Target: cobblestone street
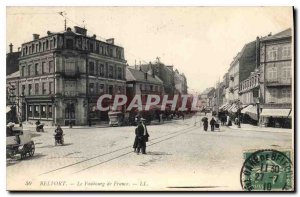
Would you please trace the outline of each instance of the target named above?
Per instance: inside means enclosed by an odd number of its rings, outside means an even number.
[[[154,188],[160,190],[171,188],[178,190],[190,189],[201,190],[240,190],[240,171],[243,164],[243,151],[263,149],[292,150],[292,130],[282,129],[265,130],[262,128],[255,128],[255,131],[247,129],[247,125],[242,125],[242,129],[232,128],[224,126],[217,132],[205,132],[201,126],[201,116],[195,116],[185,120],[175,120],[159,125],[148,125],[150,140],[147,144],[147,155],[133,153],[132,147],[134,136],[134,127],[117,127],[97,128],[93,127],[75,128],[64,128],[65,146],[54,146],[53,129],[47,128],[44,133],[31,132],[36,146],[36,151],[34,157],[23,160],[17,158],[7,161],[7,189],[10,189],[10,185],[18,179],[18,189],[25,189],[38,188],[42,190],[51,190],[59,184],[63,184],[62,190],[76,190],[79,186],[86,190],[110,190],[114,189],[125,190],[150,190]],[[30,184],[25,185],[29,180]]]

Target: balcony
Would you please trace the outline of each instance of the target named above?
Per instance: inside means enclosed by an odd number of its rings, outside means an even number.
[[[78,71],[63,71],[61,72],[56,72],[56,74],[60,74],[63,78],[79,78],[80,76],[80,72]]]
[[[274,78],[272,79],[266,79],[266,86],[291,86],[292,83],[292,79],[290,78]]]

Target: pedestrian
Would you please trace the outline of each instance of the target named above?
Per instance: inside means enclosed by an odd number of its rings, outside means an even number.
[[[163,114],[161,112],[159,116],[160,116],[160,122],[163,123]]]
[[[205,131],[207,131],[208,127],[208,119],[206,117],[203,121],[204,132]]]
[[[136,127],[135,130],[135,137],[134,144],[133,145],[134,151],[135,153],[138,146],[138,138],[137,134],[138,130],[138,127]]]
[[[211,120],[210,119],[211,131],[214,131],[214,129],[216,121],[215,120],[213,116]]]
[[[136,133],[137,139],[137,153],[138,155],[141,150],[142,154],[146,154],[146,142],[148,141],[149,135],[147,131],[146,125],[144,123],[145,119],[141,118],[141,119],[138,124]]]

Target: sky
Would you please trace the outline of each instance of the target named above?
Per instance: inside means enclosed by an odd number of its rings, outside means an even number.
[[[253,41],[258,37],[265,36],[271,32],[275,34],[293,26],[293,13],[292,7],[6,7],[6,39],[7,53],[9,49],[8,44],[13,43],[15,52],[24,42],[32,41],[32,34],[36,33],[45,36],[47,31],[59,32],[64,30],[64,18],[57,13],[64,11],[67,15],[67,26],[72,27],[77,25],[86,27],[89,35],[97,34],[97,38],[115,38],[115,43],[124,47],[126,59],[129,65],[133,65],[137,62],[146,63],[155,61],[156,57],[160,57],[160,61],[167,65],[172,65],[187,77],[189,92],[200,92],[209,87],[215,86],[216,82],[221,79],[227,71],[233,59],[246,43]]]

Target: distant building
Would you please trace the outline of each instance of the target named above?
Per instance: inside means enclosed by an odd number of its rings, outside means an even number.
[[[9,75],[19,70],[19,60],[21,53],[21,51],[14,52],[13,50],[13,46],[11,43],[9,46],[10,49],[9,53],[6,54],[6,75]]]
[[[107,115],[107,111],[98,111],[96,107],[98,97],[104,93],[113,94],[125,94],[125,87],[126,83],[125,79],[126,61],[124,57],[124,49],[114,44],[114,39],[109,39],[105,41],[96,40],[96,35],[88,36],[86,29],[75,26],[73,30],[68,27],[66,31],[59,33],[47,32],[47,36],[40,38],[38,34],[33,34],[33,40],[22,44],[19,62],[20,79],[19,84],[19,95],[23,94],[25,97],[25,102],[21,105],[25,107],[22,112],[25,116],[25,121],[34,122],[39,120],[47,124],[74,125],[84,125],[88,123],[99,123],[108,119]],[[111,101],[106,100],[104,105],[109,105]]]
[[[148,97],[148,95],[159,95],[160,97],[164,95],[164,90],[163,83],[158,77],[153,74],[152,75],[144,72],[140,70],[137,70],[133,68],[127,67],[126,72],[126,93],[128,100],[129,104],[135,95],[140,95],[142,99],[142,104],[145,105]]]
[[[262,109],[261,116],[261,122],[265,125],[280,127],[291,127],[291,117],[293,116],[292,107],[292,76],[291,72],[292,68],[292,32],[291,27],[279,33],[261,38],[260,49],[260,91],[261,89],[260,100],[261,104],[260,105]]]
[[[216,91],[214,87],[211,87],[206,89],[200,94],[199,98],[200,96],[199,100],[200,99],[202,103],[202,106],[206,108],[207,109],[208,109],[212,110],[214,105],[214,101],[213,100],[215,96],[215,91]]]

